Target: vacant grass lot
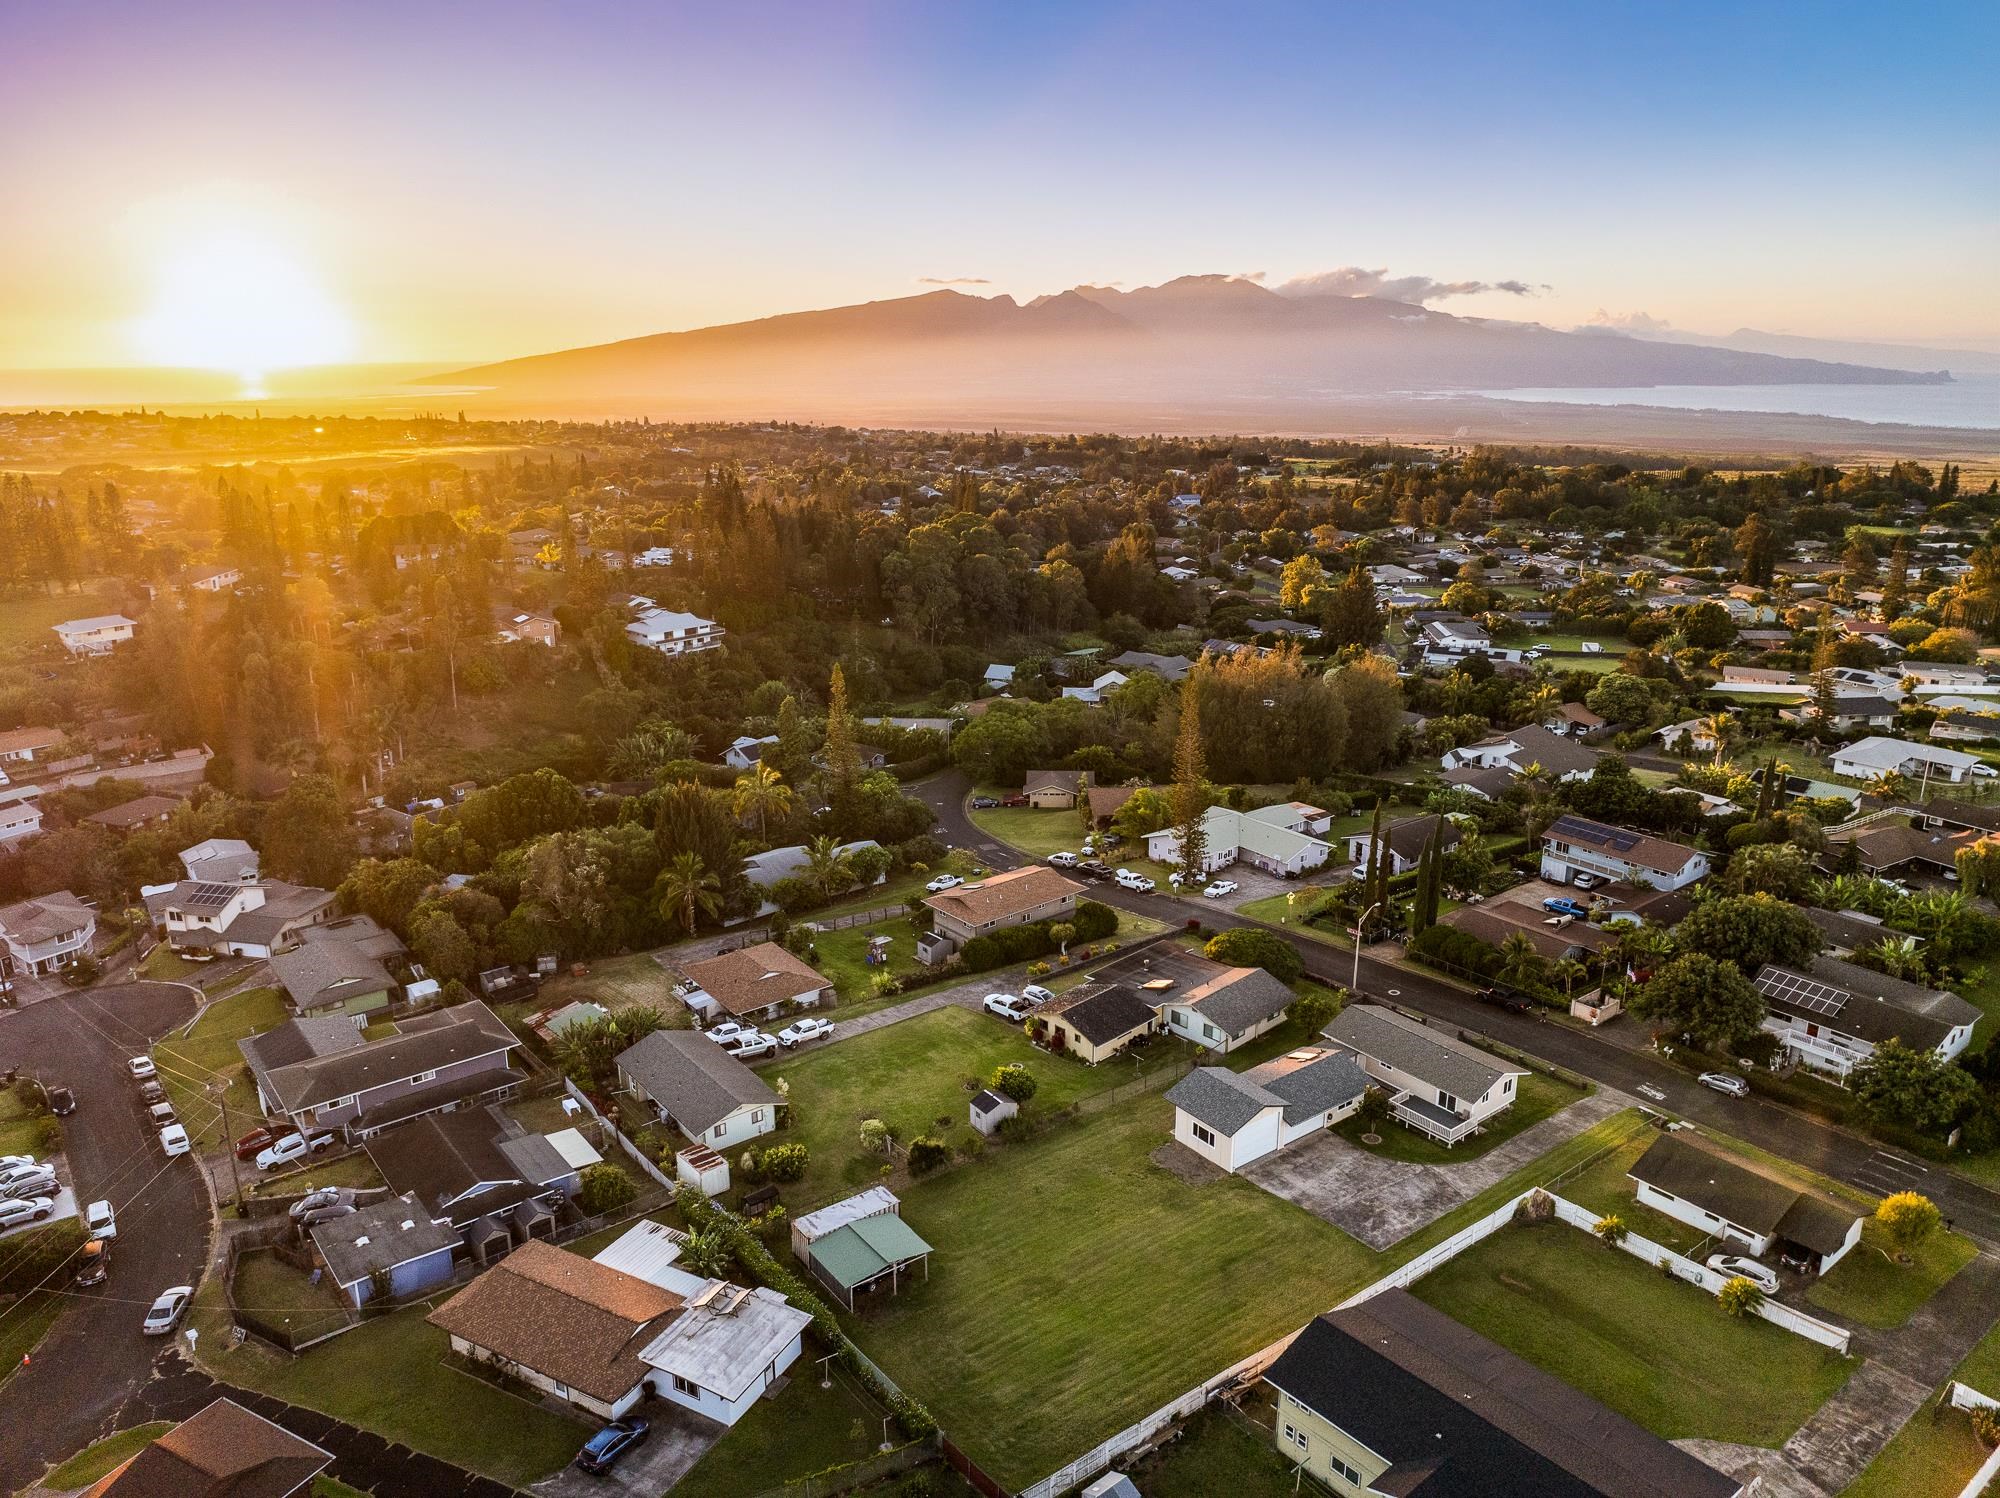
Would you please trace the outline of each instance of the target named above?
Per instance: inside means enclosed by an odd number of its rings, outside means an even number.
[[[788,1373],[789,1383],[779,1395],[761,1398],[673,1488],[674,1498],[728,1498],[780,1488],[786,1484],[873,1455],[883,1432],[883,1411],[857,1387],[849,1371],[835,1366],[832,1389],[821,1390],[816,1346],[811,1346]]]
[[[266,1250],[243,1253],[238,1259],[234,1291],[235,1304],[250,1315],[302,1341],[332,1331],[347,1322],[346,1307],[337,1290],[324,1275],[316,1285],[309,1276]]]
[[[86,1487],[98,1481],[161,1435],[174,1427],[172,1422],[156,1421],[122,1430],[88,1446],[51,1470],[42,1486],[57,1491]]]
[[[1085,835],[1082,814],[1075,810],[1049,810],[998,807],[970,811],[970,818],[983,832],[1039,861],[1058,851],[1080,852]],[[996,795],[1009,793],[988,790],[981,793]]]
[[[223,1127],[218,1097],[226,1097],[232,1126],[239,1134],[248,1130],[261,1116],[254,1086],[236,1041],[284,1022],[289,1014],[282,992],[270,986],[244,990],[214,1002],[185,1036],[176,1031],[154,1046],[152,1056],[178,1116],[198,1151],[213,1148],[222,1142]],[[226,1092],[218,1091],[226,1080]]]
[[[1932,1415],[1943,1388],[1905,1425],[1845,1493],[1845,1498],[1955,1498],[1979,1469],[1989,1452],[1973,1431],[1968,1413],[1946,1409]],[[1960,1381],[1983,1393],[2000,1395],[2000,1326],[1986,1333],[1947,1382]]]
[[[107,593],[87,592],[11,594],[0,611],[0,651],[12,652],[21,648],[57,644],[57,637],[51,632],[54,625],[68,620],[86,618],[119,612],[116,599]]]
[[[1806,1298],[1815,1306],[1845,1319],[1881,1329],[1898,1327],[1978,1254],[1977,1245],[1960,1235],[1939,1230],[1913,1252],[1911,1264],[1896,1263],[1888,1237],[1872,1219],[1865,1223],[1861,1242],[1828,1274],[1811,1286]]]
[[[1517,1101],[1481,1133],[1448,1149],[1391,1118],[1380,1127],[1381,1143],[1372,1147],[1362,1142],[1365,1125],[1353,1118],[1336,1127],[1336,1132],[1360,1150],[1393,1160],[1419,1164],[1455,1164],[1471,1160],[1589,1095],[1587,1091],[1532,1072],[1520,1081]]]
[[[678,1015],[681,1023],[686,1023],[686,1010],[673,997],[671,977],[650,954],[638,953],[598,959],[589,963],[583,976],[574,976],[566,970],[544,982],[532,1008],[539,1009],[555,1008],[574,1001],[592,1001],[613,1012],[640,1006],[655,1007],[672,1022]]]
[[[1558,1222],[1506,1228],[1418,1281],[1413,1294],[1666,1439],[1699,1437],[1769,1447],[1779,1447],[1847,1378],[1858,1364],[1757,1318],[1733,1319],[1722,1312],[1712,1297]]]

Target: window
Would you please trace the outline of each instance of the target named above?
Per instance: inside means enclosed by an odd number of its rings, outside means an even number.
[[[712,1131],[715,1138],[720,1139],[726,1135],[727,1127],[726,1121],[717,1124]]]
[[[698,1399],[701,1395],[701,1390],[699,1386],[681,1375],[676,1374],[671,1377],[675,1392]]]
[[[1283,1428],[1284,1437],[1287,1442],[1302,1452],[1309,1450],[1309,1439],[1308,1434],[1286,1421]]]
[[[427,1070],[414,1075],[407,1080],[413,1085],[422,1085],[435,1080],[437,1075],[436,1070]]]
[[[1204,1022],[1203,1029],[1204,1039],[1213,1040],[1219,1038],[1219,1033],[1215,1026]]]
[[[1503,1094],[1513,1093],[1514,1087],[1514,1079],[1510,1076],[1504,1080],[1503,1087]]]
[[[1329,1455],[1329,1465],[1333,1472],[1342,1477],[1349,1483],[1357,1487],[1362,1486],[1362,1477],[1358,1470],[1348,1464],[1337,1456]]]
[[[1212,1130],[1198,1122],[1190,1122],[1190,1132],[1195,1138],[1205,1145],[1213,1146],[1216,1141],[1216,1136]]]
[[[763,1122],[764,1116],[763,1109],[753,1110],[751,1121],[754,1124],[759,1124]]]

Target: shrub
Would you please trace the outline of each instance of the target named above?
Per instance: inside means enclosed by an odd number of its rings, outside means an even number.
[[[1032,1099],[1038,1089],[1038,1082],[1026,1065],[1021,1063],[1005,1063],[996,1068],[989,1082],[994,1090],[1018,1103],[1025,1103]]]
[[[60,1120],[51,1114],[40,1118],[36,1127],[37,1152],[44,1158],[61,1153],[64,1147],[63,1130]]]
[[[579,1209],[587,1216],[597,1216],[616,1211],[631,1202],[637,1196],[637,1188],[623,1170],[606,1161],[587,1166],[581,1173],[576,1201]]]
[[[1903,1260],[1939,1227],[1941,1220],[1939,1209],[1928,1198],[1914,1191],[1900,1191],[1882,1199],[1875,1212],[1876,1220],[1895,1244]]]
[[[84,1241],[84,1232],[79,1222],[72,1218],[8,1238],[6,1261],[0,1268],[0,1294],[26,1293],[56,1272],[80,1249]]]
[[[1991,1449],[2000,1445],[2000,1411],[1984,1406],[1977,1406],[1970,1413],[1970,1421],[1975,1435],[1985,1447]]]
[[[1087,942],[1101,940],[1115,933],[1119,925],[1117,911],[1103,903],[1086,899],[1079,902],[1069,922],[1074,932],[1073,941]]]
[[[1742,1276],[1735,1276],[1725,1282],[1718,1293],[1718,1302],[1725,1313],[1733,1317],[1742,1318],[1755,1313],[1764,1302],[1764,1292],[1750,1280]]]
[[[908,1166],[912,1175],[921,1176],[949,1163],[951,1156],[950,1147],[943,1141],[926,1134],[911,1141],[908,1152]]]
[[[968,972],[982,972],[1001,965],[1001,949],[992,937],[983,935],[972,938],[962,946],[957,954]]]
[[[1270,932],[1246,927],[1223,932],[1211,939],[1204,948],[1204,954],[1212,960],[1239,966],[1262,967],[1284,982],[1296,982],[1304,973],[1304,960],[1293,947]]]
[[[1596,1221],[1591,1228],[1593,1232],[1603,1243],[1614,1247],[1623,1242],[1629,1230],[1617,1214],[1608,1214]]]
[[[859,1131],[859,1143],[864,1150],[873,1153],[883,1153],[892,1135],[889,1126],[880,1119],[870,1118],[862,1121]]]
[[[773,1146],[763,1151],[758,1161],[760,1174],[764,1179],[786,1183],[799,1181],[804,1176],[809,1162],[809,1152],[806,1145],[799,1143],[787,1143]]]

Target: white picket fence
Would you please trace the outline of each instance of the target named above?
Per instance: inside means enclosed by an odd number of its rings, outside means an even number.
[[[616,1125],[602,1116],[594,1106],[587,1095],[580,1090],[570,1078],[564,1077],[563,1082],[565,1092],[579,1103],[617,1142],[626,1155],[650,1178],[670,1193],[675,1189],[676,1181],[666,1174],[632,1141]]]
[[[1978,1470],[1960,1491],[1958,1498],[1979,1498],[2000,1475],[2000,1447],[1991,1452]],[[1964,1410],[1979,1408],[2000,1409],[2000,1401],[1955,1380],[1950,1387],[1949,1401],[1953,1408]]]
[[[1335,1309],[1347,1309],[1389,1289],[1406,1288],[1428,1273],[1509,1224],[1519,1203],[1532,1193],[1523,1192],[1480,1219],[1341,1302]]]

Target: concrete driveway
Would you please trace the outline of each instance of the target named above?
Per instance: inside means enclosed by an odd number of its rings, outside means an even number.
[[[52,1198],[53,1206],[50,1216],[36,1222],[24,1223],[0,1233],[0,1241],[77,1216],[80,1211],[74,1186],[65,1186]]]
[[[591,1476],[572,1466],[533,1485],[530,1491],[548,1498],[619,1498],[653,1498],[670,1490],[726,1432],[727,1427],[665,1400],[648,1398],[633,1413],[652,1422],[647,1441],[604,1476]]]

